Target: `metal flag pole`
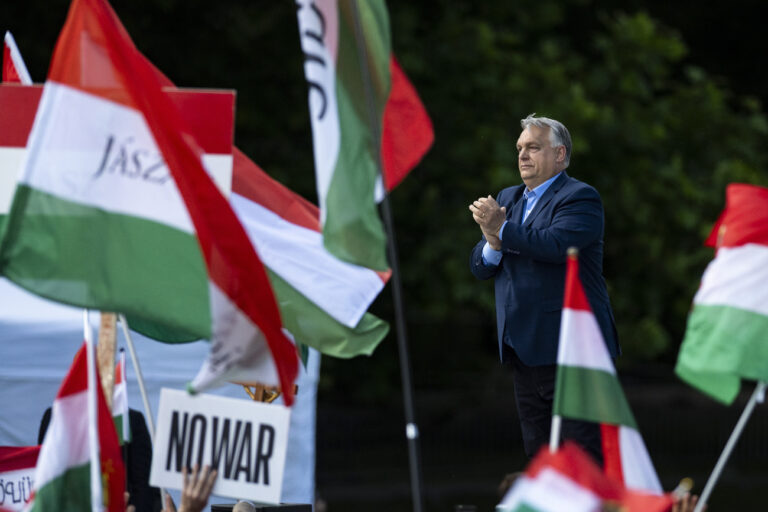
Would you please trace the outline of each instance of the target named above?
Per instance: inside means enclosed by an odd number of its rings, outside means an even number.
[[[705,487],[701,495],[694,512],[702,512],[712,491],[718,480],[722,471],[756,404],[763,402],[765,398],[766,382],[759,381],[738,422],[727,442]]]
[[[392,216],[388,198],[385,192],[384,198],[381,204],[387,238],[387,250],[392,273],[390,281],[392,286],[401,374],[406,424],[406,434],[408,449],[413,508],[414,512],[421,512],[423,508],[423,499],[421,489],[421,477],[418,444],[419,433],[415,418],[411,377],[411,370],[407,340],[402,290]],[[372,141],[371,145],[379,175],[383,180],[383,170],[380,151],[381,130],[377,118],[372,85],[368,73],[361,72],[365,93]],[[350,4],[352,9],[356,44],[360,69],[365,70],[368,66],[368,56],[361,25],[357,1],[351,0]]]
[[[136,354],[133,342],[129,330],[128,324],[123,314],[119,314],[118,318],[122,327],[123,331],[130,354],[132,362],[137,378],[147,420],[151,440],[153,445],[155,440],[155,425],[145,386],[143,377]]]

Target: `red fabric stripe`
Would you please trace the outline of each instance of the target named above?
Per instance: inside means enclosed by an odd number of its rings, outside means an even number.
[[[622,470],[620,446],[619,441],[619,426],[606,424],[601,424],[602,447],[604,460],[604,473],[609,477],[620,483],[625,484]]]
[[[705,243],[706,246],[715,247],[736,247],[751,243],[755,244],[768,245],[768,188],[745,184],[729,184],[726,190],[726,206]]]
[[[431,121],[417,93],[393,55],[390,58],[390,70],[391,84],[390,93],[384,109],[381,148],[384,184],[388,192],[394,189],[413,168],[417,165],[434,141],[434,133]]]
[[[203,168],[200,158],[201,152],[193,137],[184,126],[178,111],[162,92],[160,79],[156,71],[138,51],[114,12],[104,0],[74,0],[55,50],[49,78],[84,89],[99,88],[99,95],[132,107],[142,112],[164,157],[192,219],[211,280],[221,289],[238,308],[260,328],[267,340],[281,383],[286,404],[291,405],[293,401],[293,383],[299,370],[296,349],[282,332],[279,311],[265,271],[243,228],[226,200],[219,192]]]
[[[40,450],[40,446],[26,446],[22,447],[0,446],[0,473],[5,472],[31,468],[35,468]]]
[[[63,382],[55,399],[59,399],[86,391],[88,384],[87,378],[86,347],[84,343],[76,354],[70,369]]]
[[[14,84],[0,84],[0,112],[2,112],[2,122],[0,122],[0,147],[12,147],[21,148],[26,147],[28,137],[32,127],[43,87],[39,85],[25,86]]]
[[[576,254],[569,254],[567,259],[566,280],[564,303],[564,308],[587,311],[591,311],[590,307],[578,275],[578,259]]]
[[[618,483],[608,480],[599,468],[585,452],[574,443],[566,441],[557,453],[551,453],[548,447],[543,447],[527,468],[526,473],[527,477],[535,478],[542,469],[550,468],[554,469],[579,485],[592,491],[603,499],[619,500],[624,491]]]
[[[232,149],[234,161],[233,166],[232,191],[246,198],[267,208],[284,219],[294,224],[316,231],[321,232],[318,207],[308,201],[270,177],[254,162],[238,149],[233,147]]]
[[[2,74],[2,82],[11,83],[20,83],[21,80],[13,62],[11,55],[10,47],[6,44],[4,44]]]
[[[183,120],[205,153],[216,154],[228,154],[231,149],[235,97],[233,91],[190,90],[165,87],[163,90],[179,110]],[[0,147],[25,147],[32,127],[43,88],[42,85],[25,86],[14,84],[0,84],[0,109],[3,121],[0,125]],[[221,112],[231,112],[230,116],[222,116]]]

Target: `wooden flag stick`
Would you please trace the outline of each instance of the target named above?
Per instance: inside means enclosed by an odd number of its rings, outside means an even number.
[[[116,348],[116,315],[113,313],[102,312],[101,317],[98,335],[97,352],[97,360],[102,387],[108,407],[111,411],[112,406],[114,390],[115,358]]]

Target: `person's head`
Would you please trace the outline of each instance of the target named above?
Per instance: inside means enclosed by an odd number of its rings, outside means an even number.
[[[521,126],[523,130],[517,142],[518,160],[520,175],[528,189],[532,189],[544,182],[564,169],[569,165],[572,145],[570,135],[566,127],[558,121],[544,117],[536,117],[535,114],[531,114],[521,121]]]

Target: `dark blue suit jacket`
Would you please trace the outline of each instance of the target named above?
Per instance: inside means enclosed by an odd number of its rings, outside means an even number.
[[[604,217],[600,196],[594,188],[569,176],[563,171],[538,201],[524,224],[520,224],[523,212],[523,193],[525,184],[503,189],[496,198],[499,204],[506,207],[508,221],[502,233],[503,255],[499,266],[486,266],[482,260],[482,249],[486,242],[484,237],[472,250],[470,264],[472,273],[479,279],[495,278],[496,313],[500,355],[505,363],[501,344],[505,343],[513,348],[522,362],[529,366],[556,364],[559,331],[564,294],[567,249],[572,246],[579,248],[579,273],[585,292],[602,332],[610,354],[614,358],[620,353],[613,315],[602,272]]]

